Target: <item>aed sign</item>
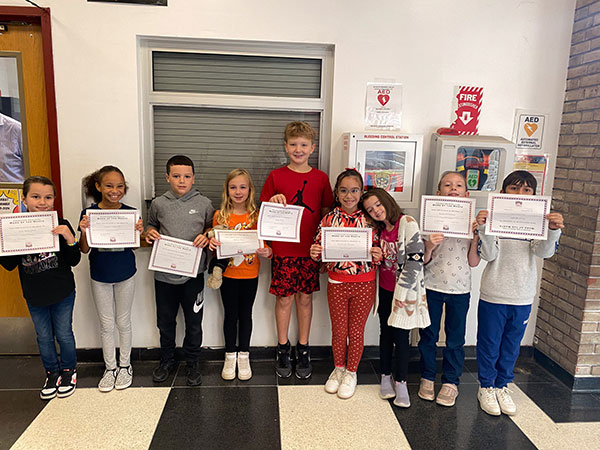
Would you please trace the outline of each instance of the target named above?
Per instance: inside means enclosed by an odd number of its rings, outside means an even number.
[[[451,128],[455,129],[461,135],[474,135],[478,134],[479,117],[481,112],[483,93],[483,87],[461,86],[457,86],[456,93],[454,104],[455,104]]]
[[[517,149],[531,149],[538,150],[542,149],[543,132],[547,114],[537,114],[529,113],[517,110],[515,121],[515,128],[514,132],[515,136],[515,144]]]

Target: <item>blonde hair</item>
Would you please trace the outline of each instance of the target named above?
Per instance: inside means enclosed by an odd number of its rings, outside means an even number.
[[[229,194],[228,186],[231,180],[239,176],[243,176],[247,178],[249,191],[248,196],[245,202],[245,207],[249,217],[249,226],[253,225],[257,220],[259,211],[257,209],[255,201],[255,187],[249,172],[245,169],[234,169],[229,172],[225,180],[222,195],[221,207],[217,216],[217,220],[218,224],[227,226],[230,216],[233,212],[233,203]]]

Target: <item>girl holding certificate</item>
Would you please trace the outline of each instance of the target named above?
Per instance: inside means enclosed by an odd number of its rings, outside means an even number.
[[[270,258],[272,253],[269,247],[257,248],[255,253],[236,256],[228,259],[223,273],[220,288],[224,311],[225,360],[221,375],[224,380],[233,380],[236,376],[236,365],[238,380],[249,380],[252,376],[249,358],[249,349],[252,330],[252,311],[258,284],[258,277],[260,266],[259,256]],[[215,212],[212,226],[235,230],[256,230],[259,212],[255,203],[255,188],[248,171],[244,169],[234,169],[227,175],[222,196],[221,209]],[[222,244],[213,236],[209,243],[209,249],[214,250]]]
[[[381,248],[372,246],[370,250],[373,262],[344,261],[327,263],[328,275],[327,295],[332,326],[332,348],[335,367],[325,385],[326,392],[336,394],[340,398],[346,399],[353,396],[357,382],[357,369],[362,355],[364,344],[364,328],[375,299],[375,284],[376,268],[373,263],[378,263],[381,259]],[[343,227],[372,228],[366,216],[359,207],[363,186],[362,175],[354,169],[347,169],[338,176],[334,190],[334,209],[322,218],[314,243],[310,249],[310,257],[316,261],[321,259],[323,251],[322,242],[322,227]],[[376,234],[373,241],[377,242]]]
[[[71,268],[80,262],[80,253],[72,227],[66,219],[58,218],[58,226],[52,229],[52,233],[59,236],[60,251],[54,252],[37,253],[0,257],[0,263],[7,271],[18,267],[21,285],[36,332],[38,345],[43,365],[46,371],[46,381],[40,393],[42,399],[49,400],[55,397],[66,397],[72,394],[76,387],[76,349],[72,326],[72,320],[75,297],[75,286],[73,273]],[[23,185],[23,200],[28,212],[42,212],[53,211],[56,192],[54,184],[46,177],[34,176],[26,179]],[[60,348],[60,359],[56,351],[56,341]]]
[[[113,388],[124,389],[131,385],[133,372],[130,361],[132,342],[131,313],[135,286],[134,276],[136,269],[135,257],[132,248],[90,248],[86,236],[90,224],[86,210],[82,210],[79,227],[81,232],[80,247],[83,253],[89,253],[92,296],[94,300],[99,319],[105,371],[98,384],[98,389],[102,392],[110,392]],[[86,194],[95,201],[88,209],[116,210],[132,210],[136,209],[120,202],[128,189],[122,172],[119,168],[108,165],[85,177],[83,184]],[[119,333],[119,364],[117,365],[114,334],[115,324]],[[140,218],[135,226],[136,231],[143,232],[142,220]]]
[[[423,259],[424,247],[417,222],[412,217],[404,215],[394,199],[383,189],[375,188],[367,191],[363,197],[363,208],[380,227],[380,244],[384,258],[379,270],[379,304],[377,308],[380,321],[380,365],[381,375],[380,396],[384,399],[394,398],[394,405],[407,408],[411,405],[406,383],[408,372],[409,350],[409,334],[411,329],[427,327],[430,323],[423,279]],[[392,361],[394,346],[398,363],[393,377],[392,375]]]

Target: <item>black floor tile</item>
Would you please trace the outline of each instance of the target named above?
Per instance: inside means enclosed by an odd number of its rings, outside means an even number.
[[[220,387],[243,386],[276,386],[276,375],[274,369],[274,363],[270,361],[261,361],[251,362],[253,375],[250,380],[242,381],[236,379],[229,381],[221,379],[222,362],[212,361],[200,361],[200,368],[202,376],[202,387]],[[181,363],[178,374],[174,382],[174,386],[181,387],[187,386],[186,369],[185,363]]]
[[[192,388],[174,388],[170,393],[150,446],[151,449],[177,448],[228,449],[243,448],[247,450],[260,449],[280,449],[280,440],[277,387],[220,387],[196,389]]]
[[[40,389],[44,385],[45,377],[45,371],[43,366],[39,357],[2,357],[0,360],[0,389]]]
[[[418,398],[416,386],[408,387],[412,404],[410,408],[400,408],[392,406],[395,414],[411,447],[431,450],[438,449],[448,450],[459,449],[483,449],[487,450],[504,449],[535,449],[535,447],[513,422],[505,415],[494,417],[487,414],[480,409],[476,397],[478,386],[474,384],[461,384],[459,396],[454,407],[448,408]]]
[[[38,390],[12,390],[8,391],[0,391],[0,449],[9,449],[45,406],[47,402],[40,399]]]
[[[533,383],[541,382],[548,383],[548,382],[553,383],[558,381],[554,376],[540,365],[535,362],[531,357],[518,358],[514,371],[514,382]]]
[[[529,397],[554,421],[558,423],[569,422],[600,422],[600,400],[594,394],[586,393],[574,393],[560,382],[556,381],[551,383],[526,383],[516,382],[517,386]]]
[[[148,361],[138,361],[132,363],[133,369],[133,376],[132,387],[171,387],[177,373],[177,368],[170,374],[168,379],[163,383],[155,383],[152,379],[153,370],[158,366],[158,362]],[[105,367],[104,363],[80,363],[78,366],[78,387],[90,388],[97,387],[98,383],[103,375]]]
[[[313,368],[312,376],[307,380],[301,380],[297,378],[294,373],[288,378],[277,378],[277,384],[281,386],[296,385],[324,385],[334,368],[333,360],[313,360],[311,361]],[[357,372],[357,376],[358,384],[379,384],[379,379],[374,370],[370,360],[364,360],[360,362]],[[274,371],[274,364],[271,363],[272,370]]]

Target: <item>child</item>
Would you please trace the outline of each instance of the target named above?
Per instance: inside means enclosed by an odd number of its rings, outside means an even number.
[[[458,392],[459,379],[461,375],[464,362],[464,349],[467,314],[470,302],[471,278],[470,267],[478,266],[480,259],[477,251],[478,243],[477,233],[473,239],[446,237],[442,234],[432,234],[424,242],[425,247],[424,260],[424,272],[428,306],[431,323],[429,327],[420,330],[420,340],[418,345],[421,356],[421,380],[418,394],[420,398],[430,401],[436,400],[437,404],[450,407],[454,405]],[[466,188],[466,182],[463,173],[447,171],[443,174],[438,185],[437,195],[453,197],[468,197],[469,193]],[[434,389],[434,383],[436,372],[436,355],[442,311],[445,304],[445,317],[444,328],[446,336],[446,345],[443,350],[442,387],[436,399]],[[446,270],[448,265],[452,266],[452,271]]]
[[[220,287],[224,310],[225,360],[221,375],[224,380],[233,380],[236,375],[236,361],[238,368],[238,379],[243,380],[251,379],[252,373],[249,358],[249,348],[252,329],[252,310],[258,285],[258,277],[260,266],[260,262],[257,255],[267,258],[271,256],[271,249],[267,247],[257,249],[255,254],[243,255],[233,258],[229,258],[227,267],[223,272],[222,283]],[[243,169],[234,169],[227,175],[222,196],[221,209],[216,212],[213,219],[213,226],[224,226],[228,229],[235,230],[257,229],[258,212],[255,202],[255,188],[249,173]],[[209,244],[212,251],[222,244],[212,236]]]
[[[417,223],[412,217],[404,215],[394,199],[384,189],[374,188],[363,194],[363,208],[380,227],[380,244],[384,258],[379,270],[379,304],[377,308],[380,322],[380,369],[381,373],[380,396],[384,399],[394,398],[394,405],[406,408],[410,407],[410,399],[406,384],[408,372],[409,350],[409,331],[415,327],[424,328],[430,324],[423,280],[423,253],[424,249]],[[395,350],[398,365],[392,378],[392,357]]]
[[[185,321],[185,337],[183,343],[183,351],[187,363],[186,367],[187,385],[194,386],[201,384],[201,375],[198,362],[202,340],[203,294],[204,280],[203,273],[206,268],[206,255],[203,251],[197,277],[193,278],[155,271],[155,290],[157,313],[157,324],[160,334],[161,356],[160,365],[153,371],[153,381],[164,382],[175,367],[175,353],[176,319],[180,304],[183,310]],[[187,156],[175,155],[168,160],[166,168],[166,179],[170,186],[168,191],[153,200],[148,213],[148,226],[145,233],[145,238],[148,243],[160,239],[161,234],[193,242],[196,247],[204,248],[208,243],[208,238],[203,234],[210,225],[214,210],[210,200],[193,187],[195,176],[193,162]]]
[[[72,326],[73,309],[75,297],[75,286],[73,273],[71,268],[79,263],[81,257],[74,231],[67,220],[59,218],[59,225],[52,230],[52,234],[59,235],[60,251],[43,253],[0,257],[0,263],[6,270],[13,270],[17,265],[23,293],[36,331],[38,345],[43,365],[46,371],[46,380],[39,396],[44,400],[70,396],[75,391],[77,378],[76,369],[76,349]],[[53,211],[56,194],[55,186],[47,177],[33,176],[25,180],[23,186],[23,202],[29,212]],[[60,359],[57,354],[55,341],[60,348]]]
[[[513,416],[517,411],[507,386],[514,379],[513,370],[519,354],[520,344],[526,329],[533,301],[536,295],[537,285],[537,257],[544,258],[550,257],[555,253],[563,225],[563,218],[560,213],[552,212],[547,215],[549,231],[547,240],[537,240],[501,237],[485,234],[485,225],[489,211],[483,210],[477,214],[478,229],[481,242],[481,257],[488,262],[483,272],[481,284],[478,311],[477,350],[478,376],[480,384],[478,395],[480,406],[487,414],[498,416],[502,413]],[[520,195],[535,195],[537,182],[533,175],[526,171],[519,170],[508,175],[503,182],[501,193]]]
[[[367,319],[375,299],[375,287],[376,269],[370,262],[344,262],[327,263],[329,278],[327,289],[327,294],[332,326],[332,348],[335,367],[325,385],[326,392],[338,395],[339,398],[347,399],[353,396],[357,382],[356,372],[363,352],[364,330]],[[335,201],[333,210],[322,219],[314,243],[310,249],[310,256],[316,261],[320,260],[323,248],[321,244],[321,227],[351,227],[366,228],[370,226],[364,213],[358,208],[363,188],[362,176],[354,169],[347,169],[337,177],[334,191]],[[381,248],[372,246],[371,254],[375,264],[381,260]],[[377,235],[373,241],[377,244]]]
[[[79,226],[81,233],[79,245],[82,252],[89,254],[92,296],[94,300],[100,323],[102,346],[105,368],[104,373],[98,384],[98,389],[102,392],[110,392],[113,388],[124,389],[131,385],[133,372],[130,362],[132,342],[131,319],[131,310],[134,297],[135,283],[133,276],[136,272],[135,257],[132,248],[105,249],[89,248],[86,236],[89,225],[89,218],[83,209]],[[121,200],[127,191],[127,187],[122,171],[115,166],[105,166],[83,179],[83,184],[86,194],[96,201],[87,209],[116,209],[129,210],[136,209],[122,203]],[[120,349],[118,367],[116,360],[116,347],[114,337],[115,323],[119,332]],[[138,231],[143,231],[141,218],[135,226]]]
[[[286,125],[284,136],[284,146],[290,161],[288,165],[270,172],[261,193],[260,200],[285,204],[289,203],[305,207],[302,217],[299,243],[273,242],[272,278],[269,292],[276,296],[275,312],[278,338],[276,372],[278,376],[285,378],[292,375],[291,351],[288,335],[292,306],[295,300],[298,325],[298,343],[296,347],[296,378],[307,379],[313,374],[308,343],[312,314],[312,293],[319,290],[319,264],[310,258],[309,252],[319,221],[334,201],[328,177],[325,173],[310,166],[308,160],[315,148],[316,132],[307,122],[292,122]]]

